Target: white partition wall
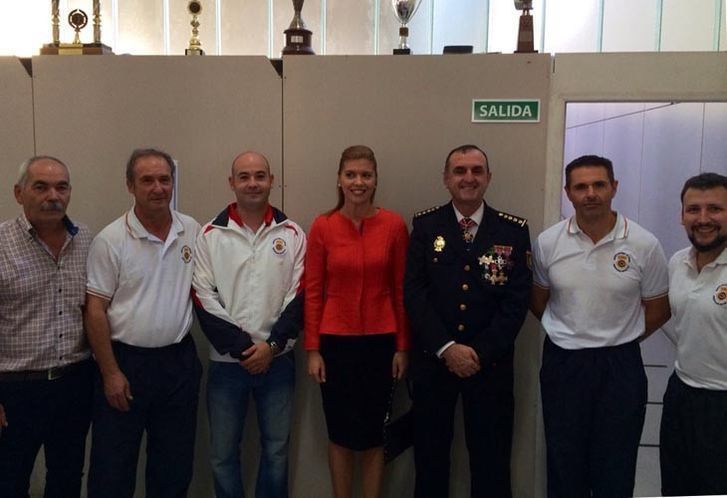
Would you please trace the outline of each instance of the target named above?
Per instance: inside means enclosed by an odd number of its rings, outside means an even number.
[[[287,212],[308,227],[314,216],[333,207],[336,199],[336,173],[340,154],[346,146],[361,143],[373,147],[380,165],[376,204],[394,209],[410,220],[414,212],[446,202],[449,198],[442,184],[443,162],[448,151],[459,144],[476,143],[488,152],[493,177],[486,198],[492,206],[530,219],[531,234],[537,234],[542,226],[545,139],[550,66],[550,56],[533,54],[518,56],[385,56],[284,58],[284,117],[285,205]],[[516,412],[513,454],[513,483],[516,496],[535,496],[541,484],[534,477],[543,460],[536,456],[537,375],[540,338],[535,325],[528,321],[518,340],[516,358]],[[303,399],[303,430],[295,436],[299,443],[295,460],[300,464],[295,474],[294,496],[330,496],[330,484],[317,473],[305,472],[305,468],[326,469],[325,433],[318,389],[310,379],[300,378],[298,392]],[[472,124],[472,99],[541,99],[541,123]],[[409,452],[387,470],[384,496],[392,498],[408,495],[413,487],[413,463]],[[469,496],[468,464],[459,419],[453,449],[452,498]]]

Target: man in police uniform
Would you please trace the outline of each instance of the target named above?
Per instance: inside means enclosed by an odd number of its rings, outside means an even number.
[[[711,173],[703,173],[687,180],[682,191],[682,223],[692,245],[674,254],[669,263],[669,299],[674,319],[664,329],[675,344],[677,351],[675,370],[669,381],[665,395],[661,423],[660,456],[663,496],[702,495],[727,495],[727,473],[723,470],[727,459],[727,432],[724,427],[727,416],[727,176]]]
[[[475,145],[464,145],[451,150],[445,162],[443,180],[452,197],[451,203],[418,213],[414,218],[405,279],[405,304],[410,318],[413,341],[412,362],[415,408],[415,454],[416,476],[415,498],[446,498],[449,494],[450,449],[453,433],[454,411],[458,396],[462,394],[466,442],[470,454],[471,497],[511,497],[510,463],[513,417],[513,358],[514,342],[526,315],[532,275],[527,265],[530,243],[526,220],[494,210],[482,201],[491,178],[486,154]]]

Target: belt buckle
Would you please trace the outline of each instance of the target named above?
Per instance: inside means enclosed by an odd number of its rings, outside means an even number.
[[[47,380],[51,381],[57,379],[61,377],[63,372],[63,367],[54,367],[47,370]]]

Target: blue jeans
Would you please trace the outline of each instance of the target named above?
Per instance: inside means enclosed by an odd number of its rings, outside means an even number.
[[[211,441],[211,464],[214,477],[216,498],[244,498],[241,469],[240,444],[250,396],[254,397],[256,403],[262,455],[260,459],[255,494],[256,498],[288,498],[288,449],[291,421],[295,370],[292,352],[274,359],[268,371],[262,374],[252,375],[237,363],[230,363],[210,361],[207,394]]]

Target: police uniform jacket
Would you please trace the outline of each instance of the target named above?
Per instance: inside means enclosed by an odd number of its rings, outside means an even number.
[[[410,320],[414,350],[432,357],[443,346],[451,341],[471,346],[477,353],[484,368],[506,360],[511,364],[514,342],[527,313],[532,277],[529,267],[530,241],[526,220],[498,211],[486,205],[482,222],[470,247],[463,239],[451,201],[446,205],[424,211],[415,215],[408,254],[404,288],[405,304]]]

